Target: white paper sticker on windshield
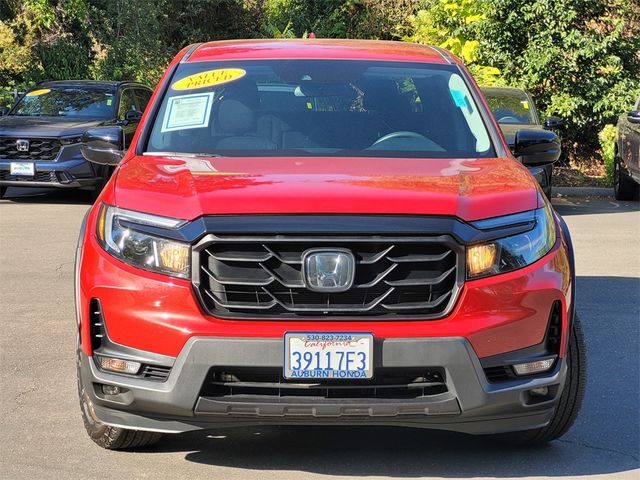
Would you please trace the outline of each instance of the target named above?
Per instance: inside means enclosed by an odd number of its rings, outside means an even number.
[[[171,97],[168,101],[162,125],[161,132],[165,132],[188,129],[208,127],[209,123],[213,92]]]

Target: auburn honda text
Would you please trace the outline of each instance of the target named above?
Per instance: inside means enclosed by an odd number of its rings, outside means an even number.
[[[523,163],[553,163],[560,154],[556,134],[542,130],[517,131],[512,155],[475,82],[457,58],[438,48],[394,42],[312,40],[223,41],[189,46],[176,56],[159,84],[129,144],[120,125],[90,129],[83,135],[82,152],[90,162],[118,167],[85,218],[77,247],[76,276],[78,385],[83,420],[92,440],[111,450],[156,442],[162,433],[247,425],[398,425],[494,435],[513,442],[530,443],[549,441],[567,432],[579,410],[585,383],[584,345],[574,303],[574,268],[570,234]]]

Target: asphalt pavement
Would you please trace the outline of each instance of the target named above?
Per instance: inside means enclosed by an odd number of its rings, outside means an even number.
[[[341,478],[539,478],[543,477],[588,478],[640,478],[640,354],[640,214],[638,202],[618,202],[611,199],[559,198],[553,202],[570,227],[576,252],[577,272],[577,303],[587,340],[589,377],[583,409],[572,430],[561,439],[544,446],[526,449],[496,445],[484,438],[451,433],[397,428],[299,427],[242,428],[168,436],[157,446],[130,452],[112,452],[99,449],[85,434],[77,403],[74,355],[73,255],[81,219],[89,204],[88,196],[80,192],[47,193],[13,189],[0,203],[0,479],[78,478],[273,479]]]

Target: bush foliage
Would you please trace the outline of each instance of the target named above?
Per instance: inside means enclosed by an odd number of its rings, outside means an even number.
[[[614,123],[620,113],[629,110],[640,90],[640,4],[635,0],[213,0],[1,0],[0,5],[0,95],[14,88],[21,89],[46,79],[88,78],[107,79],[134,79],[153,86],[174,54],[189,43],[230,38],[277,37],[281,38],[306,37],[312,32],[318,37],[359,38],[408,41],[442,46],[462,58],[479,82],[486,85],[497,84],[523,87],[532,92],[543,114],[562,116],[568,124],[563,134],[564,145],[572,154],[591,158],[598,147],[598,133],[606,123]]]

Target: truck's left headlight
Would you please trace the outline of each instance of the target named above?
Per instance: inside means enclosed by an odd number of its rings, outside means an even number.
[[[163,228],[175,229],[186,222],[181,220],[142,213],[102,204],[99,211],[96,232],[97,239],[103,248],[111,255],[133,266],[158,273],[184,278],[188,278],[190,273],[190,249],[188,244],[148,234],[136,229],[136,225],[145,225]]]
[[[467,279],[474,279],[509,272],[529,265],[540,259],[549,252],[556,242],[556,234],[555,223],[551,209],[548,205],[539,209],[511,216],[514,221],[520,222],[530,214],[533,227],[526,232],[498,239],[490,242],[474,245],[467,247]],[[489,222],[482,221],[476,223],[480,224]]]

